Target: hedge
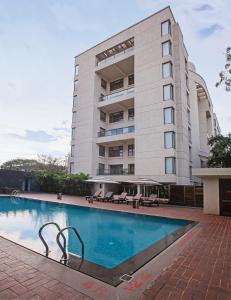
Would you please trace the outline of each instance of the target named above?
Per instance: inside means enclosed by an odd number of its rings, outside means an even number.
[[[90,184],[84,181],[84,180],[88,179],[88,175],[82,174],[84,173],[76,174],[52,173],[46,172],[38,172],[36,175],[38,182],[40,191],[42,192],[53,193],[58,193],[60,192],[65,194],[81,196],[89,195],[90,193]]]

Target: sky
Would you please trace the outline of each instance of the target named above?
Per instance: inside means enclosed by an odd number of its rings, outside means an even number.
[[[100,0],[0,0],[0,164],[7,160],[17,158],[36,158],[38,154],[47,154],[57,157],[64,157],[70,150],[70,145],[74,65],[74,56],[91,47],[110,36],[128,27],[163,8],[170,5],[176,19],[182,30],[185,44],[189,54],[189,60],[195,64],[198,72],[203,76],[206,81],[223,134],[231,132],[231,93],[226,92],[224,87],[215,88],[215,84],[218,80],[218,73],[224,68],[225,60],[225,49],[231,45],[230,0],[212,0],[208,1],[190,0],[120,0],[114,1]]]

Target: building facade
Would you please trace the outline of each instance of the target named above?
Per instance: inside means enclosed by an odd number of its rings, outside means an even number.
[[[176,22],[170,8],[168,7],[151,16],[78,55],[75,59],[75,72],[74,83],[70,172],[74,173],[83,172],[93,177],[102,176],[121,181],[143,178],[150,178],[163,183],[189,184],[193,182],[192,167],[200,167],[206,160],[209,154],[208,137],[219,132],[219,126],[213,111],[212,103],[204,80],[196,71],[194,65],[188,61],[188,54],[183,41],[183,37],[179,26]]]

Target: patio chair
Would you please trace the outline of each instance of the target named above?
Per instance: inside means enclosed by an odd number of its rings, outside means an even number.
[[[98,197],[99,202],[100,201],[104,201],[102,202],[107,201],[111,201],[113,196],[113,192],[107,192],[104,197]]]
[[[144,198],[141,203],[141,205],[145,206],[148,205],[146,206],[151,206],[155,204],[158,206],[159,206],[159,200],[158,202],[157,194],[151,194],[148,198]]]
[[[126,200],[126,204],[128,205],[129,203],[133,203],[135,201],[139,201],[140,203],[142,195],[143,194],[138,194],[140,193],[137,194],[133,197],[129,199]]]
[[[115,202],[121,203],[126,202],[127,193],[126,192],[122,192],[124,193],[121,193],[121,195],[115,195],[113,198],[112,202],[117,203]]]
[[[103,191],[99,190],[95,192],[94,195],[90,196],[86,196],[85,199],[90,202],[93,202],[93,200],[98,200],[98,199],[100,196],[102,192]]]

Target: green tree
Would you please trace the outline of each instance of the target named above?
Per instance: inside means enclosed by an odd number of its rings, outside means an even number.
[[[38,155],[38,159],[15,159],[4,162],[1,166],[2,169],[14,170],[23,171],[33,171],[37,172],[38,171],[59,172],[64,173],[66,172],[66,168],[60,159],[54,158],[50,156],[42,155]]]
[[[226,91],[231,91],[231,47],[227,47],[226,52],[226,60],[224,70],[219,73],[219,77],[220,77],[219,81],[216,83],[216,87],[221,86],[219,85],[224,84],[225,86]]]
[[[231,134],[228,134],[228,136],[218,135],[210,138],[209,140],[209,144],[211,147],[211,154],[208,160],[208,166],[211,167],[221,167],[226,168],[231,167]]]
[[[2,169],[15,170],[25,171],[38,170],[38,166],[39,164],[37,160],[33,159],[14,159],[7,161],[2,164],[1,167]]]

